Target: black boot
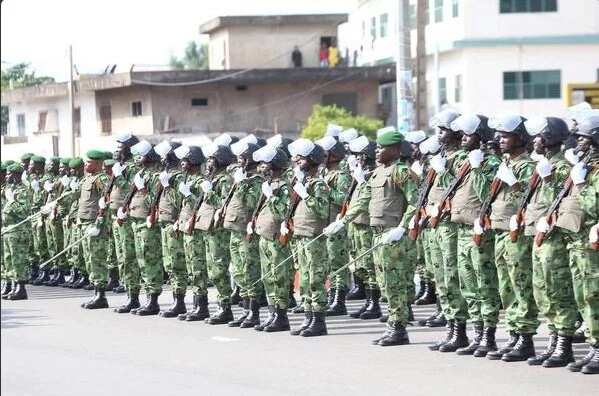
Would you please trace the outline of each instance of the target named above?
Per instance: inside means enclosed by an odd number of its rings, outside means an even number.
[[[42,284],[46,286],[50,286],[56,278],[58,275],[59,270],[58,267],[52,267],[49,272],[49,276],[47,280],[42,283]]]
[[[262,331],[275,320],[276,314],[274,306],[270,305],[268,306],[269,316],[267,319],[264,323],[255,325],[254,328],[257,331]]]
[[[303,305],[304,299],[302,298],[296,307],[291,310],[292,313],[296,314],[303,313],[305,312],[304,307],[304,303]]]
[[[439,304],[438,307],[438,311],[434,318],[426,322],[426,326],[429,327],[434,328],[439,327],[443,327],[447,325],[447,321],[444,314],[442,309],[441,308]]]
[[[63,283],[62,287],[69,288],[73,288],[74,284],[75,284],[80,280],[81,276],[79,270],[74,267],[71,270],[71,274],[68,281],[64,284]]]
[[[385,328],[385,330],[381,336],[376,339],[372,340],[371,343],[373,345],[379,345],[379,342],[385,338],[390,334],[390,329],[387,325]]]
[[[591,359],[581,370],[582,374],[599,374],[599,345],[595,345],[594,347],[595,351],[594,355]]]
[[[116,294],[126,293],[126,289],[124,285],[120,284],[118,286],[112,289],[112,292]]]
[[[555,349],[552,355],[548,359],[544,361],[542,365],[547,368],[560,367],[566,367],[569,363],[574,362],[574,357],[572,347],[572,337],[569,337],[558,335],[557,344]]]
[[[11,301],[22,300],[27,300],[28,296],[26,290],[25,281],[20,281],[16,283],[16,288],[9,294],[8,294],[6,299]]]
[[[230,296],[230,303],[231,305],[235,305],[239,304],[242,300],[242,299],[240,295],[240,287],[236,285],[234,289],[232,294]]]
[[[198,295],[194,294],[193,297],[193,308],[191,311],[177,315],[177,319],[180,320],[184,321],[187,317],[187,316],[198,309],[199,297]]]
[[[409,301],[407,305],[408,317],[408,321],[410,321],[410,322],[415,320],[413,310],[410,302]]]
[[[509,338],[506,342],[500,349],[493,351],[489,351],[486,355],[488,359],[493,360],[497,360],[501,359],[503,355],[513,350],[513,349],[519,340],[520,336],[518,333],[511,331],[509,333]]]
[[[158,303],[159,293],[152,293],[146,297],[146,304],[143,306],[135,310],[131,310],[130,312],[137,315],[141,316],[145,316],[158,315],[160,311],[160,307]]]
[[[109,306],[108,302],[105,296],[105,289],[102,287],[95,288],[95,293],[94,298],[83,306],[83,308],[92,310],[95,309],[101,309],[108,308]]]
[[[290,330],[290,326],[288,318],[286,309],[282,309],[276,308],[275,313],[275,319],[267,326],[264,329],[265,332],[275,332],[286,331]]]
[[[358,300],[365,299],[366,297],[366,290],[364,282],[362,279],[354,275],[354,284],[353,286],[347,294],[346,296],[346,300]]]
[[[534,366],[543,364],[545,360],[549,359],[549,358],[554,352],[556,348],[557,344],[558,336],[556,332],[550,332],[549,337],[549,342],[544,352],[539,355],[534,356],[528,359],[527,360],[528,365]]]
[[[406,331],[405,327],[397,322],[388,322],[387,325],[388,330],[386,336],[379,340],[378,345],[383,346],[405,345],[410,343],[407,331]]]
[[[10,280],[6,280],[2,288],[0,295],[4,298],[4,296],[7,296],[12,290],[12,281]]]
[[[267,307],[268,305],[268,300],[265,291],[262,291],[257,298],[257,300],[260,308],[261,307]]]
[[[295,298],[295,294],[294,283],[293,280],[290,284],[289,289],[288,304],[288,308],[291,309],[297,307],[297,302]]]
[[[483,331],[483,335],[479,346],[476,350],[473,355],[475,357],[485,357],[488,353],[492,352],[497,351],[497,346],[495,338],[496,331],[496,327],[485,327]]]
[[[364,312],[360,315],[360,319],[367,320],[373,319],[380,318],[382,314],[379,303],[381,297],[381,293],[379,289],[371,289],[370,292],[371,299],[368,306]]]
[[[458,350],[456,349],[467,347],[469,344],[469,340],[467,336],[466,329],[466,321],[454,321],[454,326],[455,328],[451,339],[440,347],[439,350],[441,352],[454,352]]]
[[[160,312],[159,316],[166,318],[172,318],[176,317],[181,314],[185,314],[187,311],[185,304],[185,293],[179,293],[177,294],[173,293],[173,305],[164,311]]]
[[[336,292],[336,288],[334,287],[330,287],[327,294],[327,306],[329,306],[333,305],[335,298]]]
[[[436,294],[435,283],[431,280],[427,280],[425,283],[424,292],[422,296],[414,302],[417,305],[426,305],[433,304],[437,301]]]
[[[65,273],[61,268],[57,268],[54,277],[46,283],[47,286],[54,287],[58,286],[65,283],[65,276],[64,278]]]
[[[31,263],[30,266],[30,276],[27,283],[32,284],[32,282],[36,280],[39,274],[39,268],[38,264],[35,264]]]
[[[249,313],[245,319],[240,326],[242,328],[254,328],[255,326],[260,324],[260,305],[257,299],[253,298],[249,298]]]
[[[83,289],[86,290],[95,290],[95,285],[90,282],[90,283],[86,284],[88,285],[83,286]]]
[[[73,288],[76,289],[81,289],[89,285],[89,280],[88,275],[84,274],[82,274],[77,282],[73,284]]]
[[[509,362],[525,361],[529,358],[535,356],[535,352],[533,338],[533,334],[521,333],[518,342],[511,351],[503,355],[501,359],[502,361]]]
[[[329,308],[326,313],[327,316],[338,316],[347,315],[347,311],[345,302],[346,298],[346,290],[343,288],[337,288],[335,294],[333,304],[329,306]]]
[[[304,330],[300,332],[300,335],[304,337],[310,337],[327,335],[326,319],[326,312],[313,312],[313,318],[309,326]]]
[[[420,278],[418,290],[418,293],[415,295],[413,303],[419,299],[424,295],[425,290],[426,280],[422,278]]]
[[[31,284],[37,286],[42,285],[42,284],[50,279],[49,272],[49,271],[45,269],[41,269],[43,270],[40,270],[38,276]]]
[[[242,301],[243,305],[243,311],[241,315],[238,318],[231,321],[228,324],[229,327],[240,327],[241,325],[246,319],[249,315],[250,311],[249,310],[249,305],[250,303],[248,298],[244,298]]]
[[[458,349],[456,352],[459,355],[473,355],[474,353],[479,347],[483,337],[483,322],[474,322],[473,324],[474,334],[474,338],[472,342],[467,347]]]
[[[382,314],[380,318],[379,317],[379,322],[383,323],[387,323],[389,318],[388,314]]]
[[[112,290],[120,285],[119,280],[119,275],[118,268],[111,268],[109,271],[108,283],[106,287],[107,290]]]
[[[290,331],[291,336],[292,335],[300,335],[301,332],[307,329],[310,325],[313,319],[313,312],[311,311],[307,311],[303,314],[305,315],[304,320],[299,328]]]
[[[114,312],[119,313],[129,313],[132,309],[136,309],[140,307],[139,296],[139,292],[129,292],[127,301],[125,304],[114,309]]]
[[[201,321],[206,319],[210,317],[208,305],[208,300],[207,295],[202,295],[202,296],[194,294],[194,309],[190,312],[184,315],[180,315],[179,318],[180,320],[191,321]]]
[[[429,350],[434,351],[438,351],[442,345],[446,344],[446,343],[450,342],[453,337],[454,332],[456,328],[454,320],[449,320],[447,323],[446,328],[447,328],[445,337],[443,340],[439,341],[433,345],[429,346]]]
[[[216,314],[210,317],[207,324],[214,325],[219,325],[226,324],[233,320],[233,314],[231,308],[231,304],[228,302],[221,302],[219,305],[219,309]]]
[[[572,371],[573,372],[577,372],[581,371],[582,368],[589,363],[595,354],[595,349],[591,345],[587,354],[581,359],[567,365],[568,370]]]
[[[350,313],[349,316],[353,318],[360,318],[360,317],[367,309],[370,306],[371,302],[371,294],[372,290],[370,289],[366,289],[366,299],[363,305],[357,310]]]
[[[426,326],[427,322],[432,321],[439,315],[439,311],[435,311],[428,317],[424,319],[418,320],[418,325],[421,326]]]
[[[585,334],[586,326],[583,321],[580,327],[576,330],[573,336],[572,342],[575,343],[585,343],[587,338]]]

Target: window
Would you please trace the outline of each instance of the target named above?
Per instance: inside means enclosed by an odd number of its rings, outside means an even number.
[[[192,106],[208,106],[208,99],[206,98],[192,98],[191,103]]]
[[[500,0],[500,13],[517,13],[540,12],[557,12],[557,0]]]
[[[372,17],[371,20],[371,27],[370,32],[372,41],[374,41],[376,38],[376,17]]]
[[[140,101],[134,101],[136,102],[132,102],[131,107],[132,115],[133,117],[137,117],[142,116],[142,102]]]
[[[447,94],[446,79],[444,76],[443,78],[439,78],[438,82],[439,96],[439,103],[442,107],[442,105],[447,104]]]
[[[547,71],[537,71],[503,72],[503,96],[504,100],[522,99],[536,99],[561,98],[561,72],[558,70],[549,70]]]
[[[25,136],[26,134],[25,114],[17,114],[17,128],[18,136]]]
[[[380,16],[380,37],[382,38],[387,36],[388,18],[388,14],[386,13],[381,15]]]
[[[101,131],[103,133],[104,133],[108,134],[112,132],[111,113],[111,108],[110,104],[104,104],[100,106]]]
[[[462,90],[462,76],[460,75],[456,75],[455,77],[454,96],[454,101],[457,103],[461,102]]]
[[[434,19],[436,23],[442,22],[443,20],[443,0],[435,0]]]
[[[48,115],[47,111],[40,111],[38,114],[38,127],[37,131],[40,132],[44,132],[46,125],[47,115]]]
[[[416,4],[409,4],[409,28],[412,29],[416,29],[417,25],[417,17]]]
[[[459,16],[459,0],[452,0],[452,17],[455,18]]]

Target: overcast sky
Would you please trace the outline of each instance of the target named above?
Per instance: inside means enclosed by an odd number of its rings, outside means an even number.
[[[73,44],[74,60],[80,73],[102,72],[108,63],[122,65],[124,70],[132,64],[167,65],[170,54],[181,55],[188,40],[200,39],[199,25],[209,19],[221,15],[248,15],[347,12],[353,7],[354,0],[153,0],[3,0],[1,6],[1,46],[2,68],[20,62],[29,62],[39,75],[51,75],[60,81],[68,79],[68,45]]]

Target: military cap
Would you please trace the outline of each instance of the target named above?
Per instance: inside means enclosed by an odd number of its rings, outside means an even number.
[[[6,172],[7,165],[3,162],[1,163],[0,164],[0,171],[2,172]]]
[[[20,159],[22,160],[20,161],[24,161],[31,160],[31,158],[35,155],[32,153],[26,153],[22,155]]]
[[[31,162],[38,163],[45,163],[46,159],[44,157],[36,155],[32,155],[34,156],[30,157]]]
[[[103,161],[103,165],[106,166],[112,166],[117,162],[113,159],[106,159]]]
[[[275,168],[282,169],[288,166],[288,157],[286,153],[280,148],[271,145],[267,145],[260,148],[253,153],[252,156],[254,162],[260,162],[271,163]]]
[[[401,143],[404,141],[404,135],[398,131],[394,128],[390,129],[384,128],[387,130],[382,133],[378,135],[376,141],[378,145],[383,146],[389,146]]]
[[[89,160],[93,160],[102,161],[105,159],[105,155],[103,151],[97,150],[90,150],[86,152],[86,156]]]
[[[103,154],[104,160],[108,160],[113,158],[113,156],[112,152],[108,151],[104,151]]]
[[[69,164],[68,164],[70,168],[77,168],[83,166],[84,163],[82,159],[78,157],[74,158],[72,158],[69,162]]]
[[[51,157],[46,161],[49,162],[53,164],[59,164],[60,162],[60,157],[55,156]]]
[[[130,148],[131,147],[139,142],[139,139],[135,136],[129,132],[119,134],[116,138],[116,141]]]
[[[6,171],[10,173],[21,173],[25,170],[23,168],[20,164],[16,163],[14,163],[7,166]]]
[[[68,166],[69,163],[71,159],[72,158],[64,157],[60,159],[60,163],[63,165]]]

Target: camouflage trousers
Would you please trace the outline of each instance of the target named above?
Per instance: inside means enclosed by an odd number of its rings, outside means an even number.
[[[45,225],[46,237],[48,252],[49,257],[53,257],[64,249],[64,235],[62,222],[61,218],[48,219],[48,218]],[[63,270],[68,268],[68,263],[64,254],[55,259],[53,263],[49,264],[53,267],[57,267],[63,269]]]
[[[300,268],[300,277],[301,281],[300,290],[304,303],[304,311],[321,312],[327,311],[327,301],[325,285],[326,276],[329,272],[326,245],[326,240],[322,237],[310,243],[308,243],[314,239],[310,237],[294,236],[297,258]]]
[[[532,237],[520,235],[516,242],[510,241],[509,231],[497,231],[495,238],[495,263],[497,270],[500,296],[505,310],[505,316],[508,329],[523,334],[535,334],[539,325],[538,310],[533,296]]]
[[[183,237],[184,248],[187,271],[190,277],[192,292],[196,295],[202,296],[207,295],[208,271],[207,271],[205,234],[202,231],[194,229],[191,235],[184,234]]]
[[[146,294],[160,294],[162,291],[164,276],[162,264],[161,245],[161,238],[160,229],[155,226],[148,229],[145,219],[130,218],[134,239],[136,256],[138,265]]]
[[[108,232],[107,249],[106,262],[108,270],[117,269],[118,271],[119,267],[118,260],[116,256],[116,248],[114,236],[114,231],[112,225],[112,221],[107,221]]]
[[[81,252],[85,263],[86,270],[89,275],[89,279],[96,287],[103,288],[106,286],[108,278],[108,271],[106,265],[106,247],[108,239],[107,231],[105,227],[100,227],[100,235],[92,237],[85,237],[88,228],[94,226],[95,221],[89,220],[79,220],[71,244],[80,239]]]
[[[422,248],[424,264],[424,278],[429,280],[434,281],[434,263],[433,259],[431,255],[431,249],[429,246],[430,235],[433,230],[426,228],[421,231],[421,233],[416,241],[420,241]]]
[[[443,221],[434,229],[428,230],[428,246],[433,264],[435,282],[439,300],[445,316],[448,320],[453,319],[462,322],[468,320],[468,309],[466,301],[462,295],[460,287],[460,281],[458,272],[457,253],[458,225],[447,221]]]
[[[28,251],[30,235],[27,227],[22,226],[2,236],[2,258],[3,276],[8,279],[18,282],[21,281],[25,281],[29,278],[28,267]]]
[[[567,246],[569,253],[569,264],[572,275],[574,294],[578,307],[588,328],[588,341],[593,345],[599,344],[599,252],[591,249],[588,244],[589,229],[583,229],[578,234],[570,235],[570,241]]]
[[[423,238],[419,238],[415,241],[416,245],[416,253],[415,258],[416,262],[415,267],[415,272],[419,277],[420,279],[429,281],[433,281],[434,275],[430,272],[427,269],[425,258],[424,245]]]
[[[405,251],[407,261],[406,266],[408,271],[406,274],[406,285],[407,289],[406,292],[409,304],[410,304],[415,300],[416,290],[416,286],[414,280],[415,273],[418,263],[418,243],[408,238],[405,239],[406,253]]]
[[[257,298],[261,291],[261,287],[260,282],[256,282],[260,279],[260,256],[257,237],[255,235],[249,242],[246,238],[247,233],[238,231],[230,231],[230,238],[229,245],[232,270],[232,275],[235,282],[240,288],[240,296],[243,298]]]
[[[68,262],[71,267],[76,269],[83,275],[87,275],[87,271],[85,266],[85,262],[83,256],[83,251],[82,246],[79,242],[69,248],[65,253],[65,256]],[[73,220],[68,218],[63,220],[63,232],[65,247],[71,245],[75,241],[75,237],[77,234],[77,227]]]
[[[118,263],[121,281],[130,293],[139,293],[140,290],[141,276],[139,264],[136,255],[136,248],[134,235],[131,222],[126,221],[119,225],[115,220],[112,224],[112,233],[114,244],[116,260]]]
[[[557,229],[546,237],[543,244],[539,247],[533,244],[532,256],[533,270],[533,286],[534,298],[540,312],[547,318],[550,331],[557,331],[560,336],[572,336],[576,329],[577,314],[578,310],[575,300],[572,279],[569,264],[564,258],[568,256],[567,246],[567,237]]]
[[[183,238],[181,233],[173,229],[173,224],[167,223],[161,223],[161,230],[162,252],[164,267],[170,278],[170,282],[173,293],[178,294],[185,294],[187,287],[187,283],[188,279]]]
[[[409,302],[408,295],[408,282],[413,284],[414,272],[414,265],[407,260],[407,241],[404,237],[399,241],[394,242],[387,244],[381,244],[384,233],[388,230],[373,227],[373,246],[379,245],[373,252],[373,260],[382,293],[387,297],[388,305],[389,323],[398,323],[404,326],[408,324],[408,306]]]
[[[230,300],[230,296],[232,292],[231,283],[231,279],[229,271],[230,257],[229,240],[230,242],[230,232],[223,229],[208,231],[203,233],[205,244],[208,274],[210,280],[215,286],[217,290],[217,299],[222,304],[228,304]]]
[[[346,233],[345,229],[326,238],[326,247],[329,266],[329,270],[331,274],[347,264],[349,260],[349,254],[348,250],[349,248],[347,231]],[[339,289],[347,290],[350,281],[349,277],[350,273],[349,268],[346,267],[330,279],[332,287]]]
[[[497,272],[494,261],[494,235],[492,231],[485,233],[482,237],[480,246],[476,246],[473,242],[473,226],[459,224],[457,242],[457,263],[461,292],[467,304],[469,317],[474,322],[483,322],[485,327],[496,327],[499,319],[499,313],[501,306],[501,302],[499,294]]]
[[[42,216],[32,222],[33,230],[32,237],[34,253],[36,258],[40,264],[44,262],[50,258],[48,250],[46,235],[45,222]]]
[[[350,243],[352,247],[350,251],[352,259],[359,256],[372,247],[372,228],[368,225],[350,223],[348,226],[348,235],[351,235]],[[355,270],[354,274],[364,281],[365,285],[370,289],[378,289],[379,285],[377,281],[373,258],[372,254],[367,254],[355,263]]]
[[[261,269],[261,273],[268,304],[280,309],[287,309],[289,301],[289,273],[292,272],[293,264],[292,260],[288,260],[284,263],[282,263],[291,253],[287,246],[282,246],[276,238],[273,241],[263,237],[259,237],[259,249]]]

